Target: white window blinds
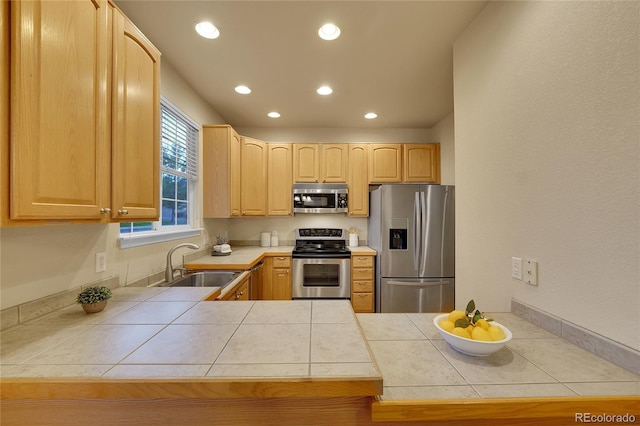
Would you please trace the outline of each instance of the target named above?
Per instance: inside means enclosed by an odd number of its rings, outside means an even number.
[[[197,126],[181,113],[167,101],[163,99],[161,105],[161,166],[163,170],[169,171],[173,174],[186,177],[190,180],[197,180],[198,151],[197,146],[198,130]]]

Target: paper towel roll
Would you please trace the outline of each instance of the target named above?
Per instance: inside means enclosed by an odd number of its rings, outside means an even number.
[[[260,245],[263,247],[268,247],[270,246],[271,234],[270,232],[262,232],[261,234]]]

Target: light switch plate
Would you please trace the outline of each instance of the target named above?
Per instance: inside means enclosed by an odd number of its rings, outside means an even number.
[[[517,257],[512,257],[511,270],[512,274],[512,278],[519,280],[523,280],[522,269],[522,259]]]
[[[526,259],[524,263],[524,280],[527,284],[538,286],[538,262],[530,259]]]

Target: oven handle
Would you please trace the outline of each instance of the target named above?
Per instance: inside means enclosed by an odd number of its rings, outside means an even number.
[[[349,254],[312,254],[308,253],[302,254],[297,254],[293,253],[291,258],[298,259],[348,259],[352,256]]]

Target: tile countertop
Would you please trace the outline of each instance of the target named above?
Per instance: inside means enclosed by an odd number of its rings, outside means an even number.
[[[117,289],[104,312],[86,315],[77,304],[0,333],[0,370],[3,397],[20,398],[32,392],[49,395],[76,393],[77,397],[90,397],[95,394],[110,397],[142,395],[160,397],[169,395],[186,397],[343,396],[380,395],[382,388],[382,380],[348,301],[201,301],[212,289],[192,288],[125,287]],[[69,388],[73,383],[83,385]]]
[[[438,314],[357,314],[357,318],[384,379],[384,393],[381,400],[415,400],[587,396],[640,396],[640,377],[597,356],[511,313],[493,313],[489,316],[509,328],[513,334],[513,339],[503,349],[487,357],[473,357],[456,352],[443,339],[433,324],[433,318]]]
[[[382,400],[458,400],[495,398],[640,395],[640,377],[592,354],[510,313],[490,314],[511,330],[514,337],[502,350],[488,357],[472,357],[458,353],[445,343],[431,321],[436,314],[354,314],[348,301],[264,301],[200,302],[212,289],[131,287],[117,289],[106,310],[99,314],[86,315],[79,306],[75,305],[0,333],[0,372],[3,396],[16,397],[45,392],[69,395],[80,391],[68,387],[69,383],[88,382],[100,385],[95,395],[134,397],[142,395],[195,397],[316,396],[382,395]],[[111,382],[123,387],[103,389]],[[77,397],[90,396],[85,388]],[[149,383],[162,385],[148,389]]]
[[[238,246],[232,248],[232,254],[225,256],[216,256],[210,255],[187,261],[183,264],[185,268],[193,270],[245,270],[249,269],[255,265],[266,256],[290,256],[294,248],[293,246],[262,247],[258,246]],[[347,247],[353,254],[364,255],[375,255],[376,251],[366,246],[357,246],[355,247]]]

